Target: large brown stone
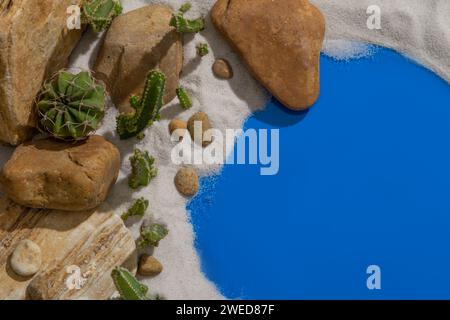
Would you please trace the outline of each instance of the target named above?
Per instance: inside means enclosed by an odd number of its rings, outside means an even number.
[[[58,211],[33,209],[22,207],[3,197],[0,202],[0,299],[85,299],[104,300],[109,298],[116,291],[110,275],[113,268],[117,266],[123,266],[135,273],[137,267],[137,258],[135,241],[130,232],[119,217],[106,210],[94,210],[73,212],[69,213]],[[18,275],[12,270],[10,263],[11,256],[23,240],[33,241],[41,249],[41,258],[40,271],[32,277],[25,278]]]
[[[17,203],[28,207],[37,208],[68,210],[85,210],[95,208],[104,201],[110,188],[116,181],[120,166],[120,155],[118,149],[112,144],[99,136],[91,136],[87,140],[74,143],[63,142],[50,139],[32,141],[19,146],[5,165],[0,174],[0,180],[4,192]]]
[[[169,26],[172,14],[171,8],[163,5],[149,5],[122,15],[115,19],[109,29],[95,65],[96,77],[105,82],[112,96],[112,100],[122,112],[131,112],[129,101],[131,95],[141,95],[143,91],[147,73],[153,69],[160,69],[166,76],[166,93],[164,99],[166,103],[172,100],[176,95],[175,91],[179,84],[179,77],[183,62],[183,54],[181,37],[174,28]]]
[[[238,52],[254,75],[267,89],[287,107],[294,110],[301,110],[309,108],[318,98],[320,85],[319,68],[319,58],[325,31],[325,20],[320,11],[306,0],[218,0],[212,10],[212,17],[213,23]]]
[[[35,126],[34,100],[39,91],[44,80],[58,70],[66,66],[68,58],[81,36],[81,30],[68,30],[66,21],[68,16],[66,12],[68,7],[72,4],[72,0],[0,0],[0,141],[16,145],[30,138]]]

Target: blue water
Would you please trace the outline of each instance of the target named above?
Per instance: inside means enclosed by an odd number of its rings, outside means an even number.
[[[450,86],[432,73],[390,50],[379,49],[373,57],[345,63],[321,57],[322,92],[318,103],[308,112],[295,113],[288,111],[273,99],[265,110],[253,115],[245,124],[246,128],[280,128],[280,170],[277,176],[260,176],[260,167],[253,165],[226,165],[220,176],[202,180],[202,193],[189,204],[197,237],[196,245],[201,257],[203,270],[227,298],[260,299],[398,299],[433,299],[450,298]],[[368,290],[366,286],[366,268],[373,264],[381,267],[381,290]]]

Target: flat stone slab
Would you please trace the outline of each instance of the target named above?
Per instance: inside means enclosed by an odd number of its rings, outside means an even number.
[[[87,299],[102,300],[110,298],[115,291],[114,285],[110,276],[111,270],[117,266],[123,266],[135,273],[137,266],[137,257],[135,240],[120,218],[112,213],[101,209],[68,213],[63,211],[31,209],[20,206],[5,197],[0,197],[0,299],[47,299],[58,300]],[[19,242],[28,239],[38,244],[42,252],[42,262],[40,271],[32,277],[24,278],[14,273],[9,264],[10,256]]]

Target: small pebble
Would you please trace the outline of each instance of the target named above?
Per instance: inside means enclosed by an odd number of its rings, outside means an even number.
[[[213,65],[213,71],[215,75],[219,78],[224,79],[229,79],[233,78],[233,70],[231,66],[227,60],[223,59],[217,59]]]
[[[178,191],[182,194],[186,196],[194,196],[198,192],[199,188],[199,178],[195,170],[188,168],[184,167],[186,168],[181,168],[178,172],[175,177],[175,185]]]
[[[11,256],[10,261],[10,265],[13,271],[20,276],[25,277],[29,277],[37,273],[41,267],[42,259],[41,249],[37,244],[30,240],[21,240],[18,244]]]
[[[155,257],[145,254],[140,257],[138,272],[140,276],[155,276],[159,274],[163,271],[163,267],[162,265]]]
[[[169,124],[169,129],[170,135],[173,135],[176,130],[180,130],[176,133],[175,141],[181,141],[183,138],[184,134],[187,129],[187,124],[186,122],[179,119],[173,119]]]
[[[208,146],[212,141],[212,136],[210,136],[207,132],[208,130],[212,128],[210,121],[207,115],[203,112],[199,112],[195,114],[188,120],[187,127],[190,133],[192,140],[197,143],[200,144],[200,140],[202,140],[201,144],[204,147]],[[195,135],[196,122],[200,122],[202,131],[201,133],[199,132],[197,138]]]

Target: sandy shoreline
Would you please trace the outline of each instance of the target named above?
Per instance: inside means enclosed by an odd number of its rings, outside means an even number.
[[[185,37],[185,65],[181,81],[192,97],[195,106],[190,110],[183,112],[175,100],[163,109],[161,120],[148,131],[147,138],[135,145],[130,141],[119,141],[115,131],[116,108],[111,108],[99,133],[117,145],[121,152],[123,163],[118,181],[108,198],[107,203],[119,215],[137,198],[143,196],[150,200],[149,215],[167,224],[171,232],[155,251],[155,255],[164,265],[164,272],[156,278],[143,280],[150,288],[150,293],[160,293],[168,299],[222,299],[219,289],[204,276],[194,244],[195,237],[189,214],[186,210],[187,200],[176,191],[173,180],[178,168],[170,159],[170,152],[173,145],[170,141],[167,127],[170,120],[175,117],[185,120],[198,111],[204,111],[209,115],[214,127],[223,130],[227,128],[241,128],[244,121],[252,113],[265,107],[270,95],[251,77],[237,56],[216,31],[208,18],[206,30],[200,34]],[[373,43],[397,50],[431,69],[450,82],[450,0],[376,0],[310,0],[323,11],[327,19],[327,40],[346,39]],[[155,157],[159,172],[158,176],[147,188],[134,192],[129,189],[126,179],[130,170],[128,158],[135,146],[147,150]],[[89,31],[72,55],[71,67],[87,68],[92,64],[100,38]],[[212,76],[211,67],[215,57],[228,59],[233,66],[235,77],[230,81],[221,81]],[[366,8],[375,2],[382,8],[382,30],[370,31],[366,26]],[[148,1],[122,0],[126,12],[149,3],[167,4],[177,9],[185,0],[168,0]],[[207,14],[215,0],[193,1],[192,15]],[[212,52],[200,61],[196,57],[195,46],[200,42],[208,42]],[[0,165],[7,161],[13,148],[0,147]],[[128,225],[134,236],[138,237],[140,222],[131,219]],[[221,168],[202,166],[198,170],[205,175]],[[350,51],[344,56],[350,58],[364,51],[364,46],[358,50]]]

